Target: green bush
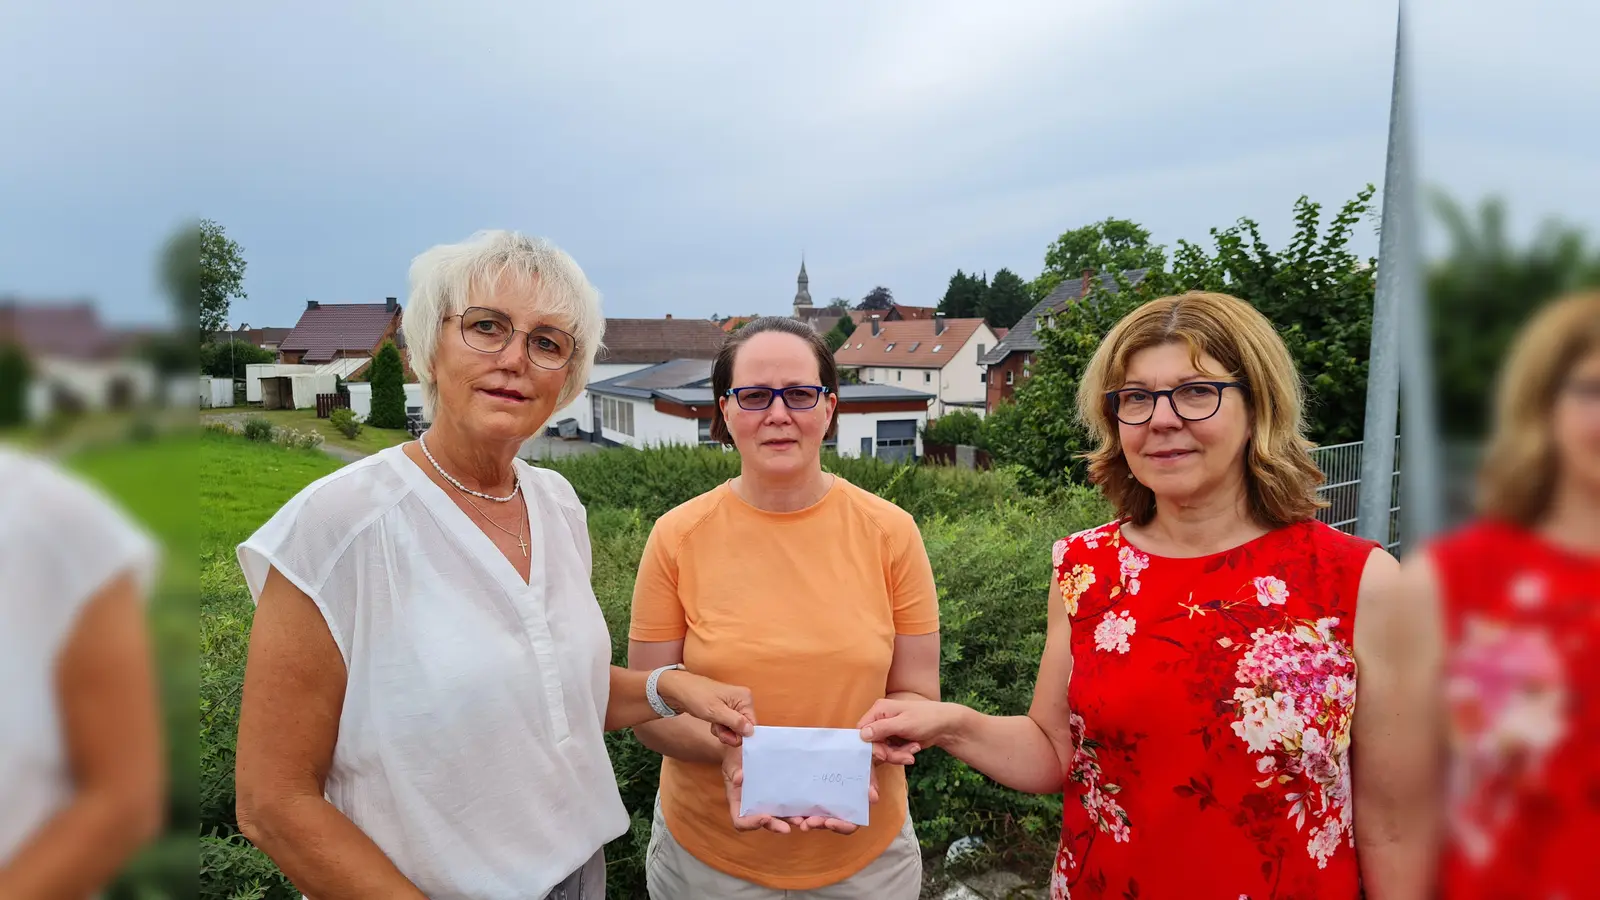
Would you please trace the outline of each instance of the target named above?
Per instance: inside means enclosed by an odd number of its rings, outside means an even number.
[[[372,387],[371,408],[366,422],[376,428],[403,429],[407,426],[403,363],[398,350],[392,341],[386,341],[370,364],[368,377]]]
[[[927,423],[923,431],[923,439],[925,443],[950,446],[961,445],[980,446],[980,435],[984,419],[971,410],[957,409]]]
[[[270,421],[262,417],[252,416],[245,421],[243,428],[243,433],[246,438],[252,441],[263,442],[270,442],[273,438],[274,427]]]
[[[355,417],[354,413],[348,409],[333,409],[329,416],[331,425],[347,438],[354,439],[361,431],[361,424]]]
[[[0,428],[19,426],[25,422],[27,417],[27,391],[30,374],[29,363],[20,346],[10,342],[0,343]]]

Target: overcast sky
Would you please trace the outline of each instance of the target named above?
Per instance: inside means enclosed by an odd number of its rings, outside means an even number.
[[[345,303],[405,295],[408,262],[428,246],[496,226],[546,235],[573,254],[600,289],[610,316],[701,316],[785,311],[803,251],[817,303],[887,285],[903,303],[933,305],[956,267],[1037,275],[1046,245],[1062,231],[1114,215],[1140,221],[1164,244],[1251,216],[1280,244],[1301,193],[1334,208],[1383,175],[1396,2],[1306,4],[1254,2],[812,2],[800,4],[451,2],[0,3],[0,289],[43,299],[93,297],[115,321],[159,322],[167,313],[151,264],[165,237],[189,215],[217,219],[246,251],[248,300],[235,303],[231,324],[292,326],[308,299]],[[1549,213],[1583,224],[1600,239],[1600,78],[1587,56],[1600,16],[1590,4],[1538,2],[1513,14],[1483,0],[1414,2],[1417,121],[1425,177],[1468,199],[1504,192],[1523,231]],[[1371,228],[1360,229],[1359,249],[1376,252]]]

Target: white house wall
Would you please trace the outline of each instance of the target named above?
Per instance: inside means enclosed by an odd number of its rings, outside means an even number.
[[[917,436],[914,450],[919,458],[923,454],[921,432],[928,419],[927,411],[906,411],[859,413],[844,413],[839,416],[837,439],[839,456],[859,457],[862,437],[871,437],[876,447],[877,425],[878,421],[911,419],[917,422]]]
[[[613,397],[620,402],[633,404],[633,435],[627,435],[613,429],[603,429],[602,437],[626,446],[641,447],[666,444],[685,444],[692,445],[698,443],[698,425],[696,419],[687,419],[662,413],[655,409],[653,401],[634,398]]]
[[[998,343],[998,338],[986,324],[977,328],[939,375],[939,389],[932,413],[936,417],[944,414],[950,403],[976,405],[965,407],[983,416],[987,392],[982,376],[985,370],[979,366],[978,344],[982,344],[986,353]]]
[[[369,382],[346,383],[350,398],[350,409],[358,420],[363,421],[370,415],[371,405],[371,386]],[[423,391],[420,383],[408,383],[403,385],[406,407],[421,407],[423,403]]]
[[[262,403],[261,378],[294,375],[304,373],[315,373],[318,367],[311,365],[264,363],[262,364],[247,364],[245,372],[247,403]]]
[[[549,424],[553,426],[558,422],[567,418],[576,418],[580,430],[586,433],[593,433],[594,429],[592,410],[592,398],[586,388],[578,394],[571,404],[558,411],[553,415]],[[602,364],[596,363],[592,368],[588,383],[592,384],[648,368],[653,364]]]

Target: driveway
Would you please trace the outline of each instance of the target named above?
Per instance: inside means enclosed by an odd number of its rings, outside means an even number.
[[[519,450],[517,456],[525,460],[534,461],[563,458],[597,452],[604,448],[600,445],[580,440],[565,440],[550,437],[546,434],[539,434],[525,442]]]

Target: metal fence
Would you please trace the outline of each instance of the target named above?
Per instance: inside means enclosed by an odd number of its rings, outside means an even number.
[[[1330,505],[1318,512],[1319,520],[1348,533],[1355,533],[1357,525],[1361,476],[1362,441],[1313,448],[1310,454],[1327,479],[1318,492]],[[1399,507],[1400,443],[1397,435],[1395,451],[1395,470],[1391,478],[1391,498],[1388,549],[1397,554],[1400,547],[1400,530]]]

